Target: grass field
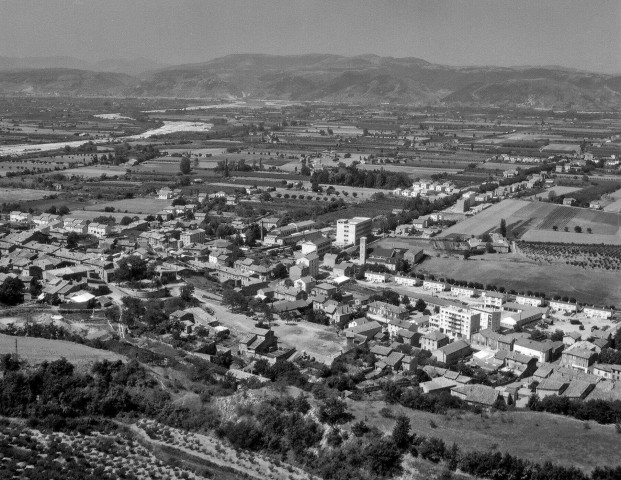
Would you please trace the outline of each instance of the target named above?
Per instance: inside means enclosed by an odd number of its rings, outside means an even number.
[[[606,236],[611,236],[610,240],[614,241],[619,229],[619,216],[615,213],[605,212],[581,208],[564,206],[545,202],[531,202],[514,199],[507,199],[461,222],[446,230],[442,235],[457,234],[479,236],[498,229],[502,219],[505,219],[509,230],[520,236],[528,231],[537,230],[553,231],[554,226],[561,232],[566,228],[572,232],[575,226],[580,226],[585,233],[589,227],[593,233],[604,237],[598,238],[598,242],[606,242]]]
[[[433,274],[437,276],[497,285],[518,291],[544,291],[549,297],[556,295],[575,297],[579,302],[600,305],[621,305],[621,290],[619,286],[619,273],[605,270],[587,270],[562,264],[548,263],[536,263],[522,255],[516,254],[506,255],[490,254],[482,256],[472,257],[466,261],[456,258],[431,257],[426,259],[417,269],[418,272]]]
[[[572,465],[588,471],[599,465],[621,465],[621,443],[613,425],[599,425],[590,421],[590,429],[586,429],[583,422],[562,416],[524,411],[491,414],[487,420],[480,415],[468,414],[459,415],[455,412],[451,415],[440,415],[407,409],[397,405],[388,405],[395,415],[404,414],[410,418],[412,429],[417,434],[441,438],[450,445],[454,442],[464,449],[489,450],[496,450],[539,462],[550,461],[564,465]],[[392,431],[395,421],[384,417],[378,411],[387,405],[382,401],[372,401],[356,402],[348,401],[349,409],[356,417],[355,421],[362,420],[387,433]],[[438,426],[434,429],[430,424],[431,420]]]
[[[149,214],[154,214],[171,205],[172,200],[165,200],[152,197],[145,198],[126,199],[91,205],[85,207],[86,210],[93,211],[103,211],[105,207],[114,207],[116,211],[121,212]]]
[[[38,200],[52,194],[52,192],[44,190],[22,189],[0,188],[0,202],[14,202],[25,201]]]
[[[59,359],[63,357],[72,363],[82,365],[88,364],[106,359],[112,361],[127,359],[123,356],[109,351],[96,349],[83,345],[66,341],[26,337],[17,337],[0,334],[0,354],[15,353],[15,341],[17,338],[18,353],[20,358],[30,363],[36,364],[45,361],[51,361]]]

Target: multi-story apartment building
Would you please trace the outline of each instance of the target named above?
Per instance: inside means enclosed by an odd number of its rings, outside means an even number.
[[[370,235],[372,223],[371,219],[367,217],[355,217],[350,219],[341,219],[337,220],[336,233],[336,244],[341,246],[350,245],[356,245],[361,237]]]
[[[583,312],[586,315],[591,318],[610,319],[612,316],[612,310],[607,309],[603,308],[593,307],[584,307]]]
[[[479,313],[481,317],[480,322],[480,326],[481,330],[486,329],[496,332],[500,331],[500,326],[502,313],[501,310],[496,309],[488,307],[478,307],[474,306],[470,308],[475,312]]]
[[[553,310],[557,311],[561,311],[571,313],[576,313],[578,310],[578,305],[575,303],[551,300],[549,303],[549,307]]]
[[[105,237],[110,234],[112,230],[111,226],[107,224],[93,222],[88,225],[88,231],[87,229],[88,234],[94,235],[98,237]]]
[[[432,328],[436,328],[450,337],[455,338],[463,338],[470,339],[472,335],[480,330],[481,317],[480,313],[474,311],[469,309],[465,309],[454,306],[448,306],[440,308],[440,313],[431,317],[429,321]]]
[[[539,307],[543,306],[545,302],[544,298],[525,295],[516,295],[515,299],[515,303],[532,306],[535,307]]]
[[[484,306],[486,307],[501,308],[503,304],[504,304],[506,300],[506,296],[502,293],[486,291],[483,295],[484,302]]]
[[[205,231],[201,229],[196,229],[194,230],[190,230],[182,232],[180,236],[180,241],[183,245],[187,245],[195,243],[205,243]]]
[[[444,282],[435,281],[429,280],[425,280],[423,283],[423,288],[427,290],[430,290],[436,292],[442,291],[446,291],[448,287]]]

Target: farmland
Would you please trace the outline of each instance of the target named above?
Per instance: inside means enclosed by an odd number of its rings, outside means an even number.
[[[597,243],[617,243],[619,228],[619,217],[616,213],[598,211],[543,202],[529,202],[521,200],[510,199],[501,202],[457,224],[444,232],[443,236],[454,234],[479,236],[498,229],[502,219],[506,220],[509,231],[519,238],[527,232],[542,230],[552,232],[557,229],[560,234],[565,230],[573,232],[576,227],[580,227],[584,233],[591,229],[592,234],[597,235]],[[589,241],[588,235],[585,234],[585,242]]]
[[[615,271],[584,269],[560,263],[546,263],[536,262],[521,254],[504,255],[487,254],[466,260],[456,258],[436,257],[427,258],[417,269],[418,272],[432,274],[438,277],[451,278],[501,286],[518,291],[545,291],[549,297],[556,295],[564,295],[576,298],[580,302],[599,305],[621,305],[621,288],[619,288],[619,272]]]
[[[42,199],[47,196],[51,195],[51,192],[43,190],[25,189],[4,188],[0,188],[0,202],[15,202],[37,200]]]
[[[154,214],[169,206],[170,206],[170,200],[164,200],[152,197],[140,198],[126,199],[86,206],[84,210],[103,212],[106,207],[113,208],[118,212],[134,213],[139,214]]]

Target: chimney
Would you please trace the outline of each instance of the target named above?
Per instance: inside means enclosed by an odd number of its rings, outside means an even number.
[[[361,237],[359,243],[360,245],[359,262],[360,265],[364,265],[366,264],[367,252],[367,238],[368,237],[365,236]]]

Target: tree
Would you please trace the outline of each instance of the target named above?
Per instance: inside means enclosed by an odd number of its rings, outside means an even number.
[[[423,312],[427,309],[427,305],[422,299],[418,299],[416,302],[415,307],[414,307],[416,311]]]
[[[7,277],[0,287],[0,302],[7,305],[15,305],[19,303],[23,302],[24,292],[24,284],[19,278],[15,277]]]
[[[66,245],[68,249],[73,249],[78,247],[79,235],[78,233],[74,232],[70,232],[67,237],[67,241]]]
[[[500,234],[504,237],[508,236],[507,235],[507,231],[506,220],[503,218],[500,223]]]
[[[114,272],[114,278],[119,281],[136,281],[141,280],[147,277],[147,261],[136,255],[130,255],[119,260],[118,267]]]
[[[121,219],[120,224],[124,226],[131,224],[133,221],[132,217],[126,216],[125,216]]]
[[[347,407],[345,403],[337,397],[329,397],[320,404],[318,414],[319,420],[323,423],[327,423],[330,425],[334,425],[348,421],[353,416],[347,412]]]
[[[181,172],[185,175],[189,174],[191,171],[191,163],[189,158],[185,157],[183,157],[180,162],[180,163],[179,167]]]
[[[272,272],[272,274],[273,278],[278,279],[282,279],[287,277],[288,276],[288,272],[286,268],[282,263],[278,263],[274,268]]]
[[[405,415],[401,415],[396,418],[396,423],[392,431],[392,438],[398,448],[404,450],[408,448],[411,442],[410,435],[410,421]]]
[[[244,310],[247,308],[248,302],[244,295],[232,289],[228,288],[223,291],[222,300],[222,304],[228,307],[232,310]]]
[[[185,301],[189,301],[193,299],[192,295],[194,292],[195,287],[191,284],[187,284],[180,288],[180,298]]]
[[[62,205],[58,210],[58,214],[61,215],[66,215],[71,212],[70,211],[69,209],[66,205]]]
[[[576,225],[574,228],[574,231],[577,233],[582,233],[582,228],[580,226]]]

